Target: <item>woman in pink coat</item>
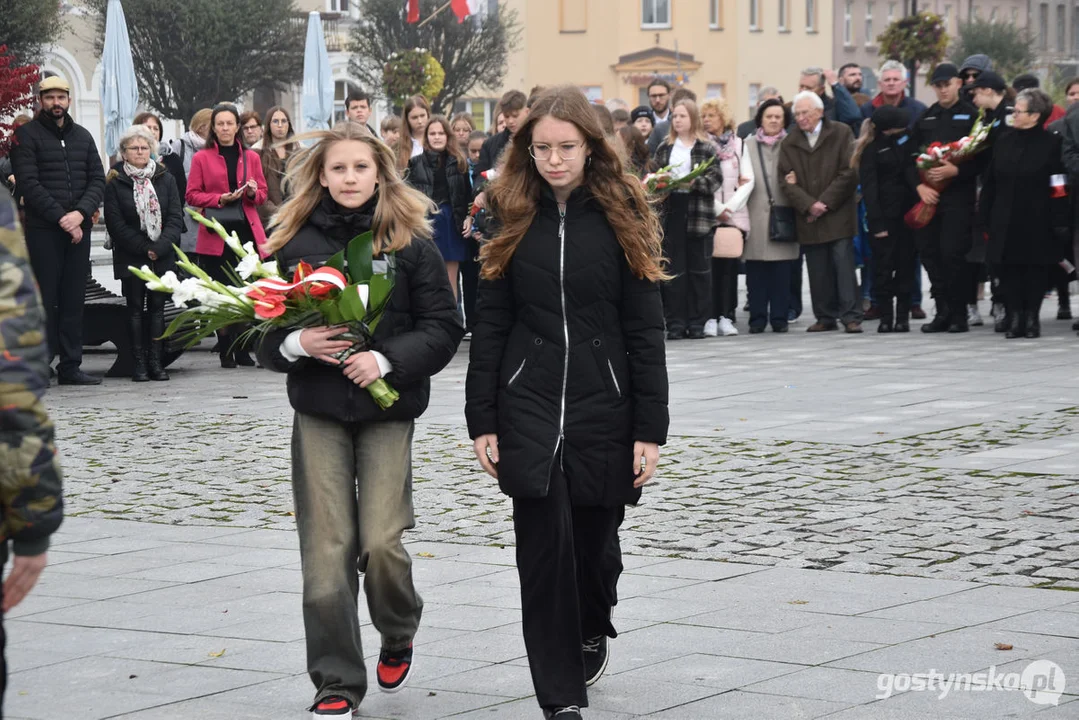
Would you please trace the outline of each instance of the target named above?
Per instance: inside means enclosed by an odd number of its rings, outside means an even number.
[[[219,104],[213,108],[208,139],[205,148],[196,153],[192,161],[186,192],[186,203],[208,216],[221,209],[237,205],[241,211],[233,221],[221,220],[229,231],[236,231],[242,243],[253,242],[261,253],[267,238],[256,208],[267,200],[267,186],[258,153],[244,148],[239,130],[239,113],[232,104]],[[217,281],[230,282],[225,269],[233,266],[236,259],[217,234],[200,225],[196,245],[200,266]],[[236,333],[222,330],[217,339],[222,368],[234,368],[238,365],[251,366],[255,364],[246,349],[233,347]]]

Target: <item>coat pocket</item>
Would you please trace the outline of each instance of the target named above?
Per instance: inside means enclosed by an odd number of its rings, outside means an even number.
[[[598,370],[603,379],[604,385],[609,393],[621,401],[623,397],[623,383],[619,381],[614,365],[601,338],[595,338],[590,341],[593,356]]]

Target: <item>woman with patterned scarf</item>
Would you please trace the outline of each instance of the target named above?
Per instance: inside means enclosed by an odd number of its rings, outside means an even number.
[[[175,180],[162,164],[151,158],[151,149],[157,148],[157,140],[144,124],[130,127],[121,137],[119,144],[122,161],[113,166],[108,175],[104,203],[106,227],[112,243],[115,278],[121,280],[127,306],[134,365],[132,380],[138,382],[150,380],[165,381],[170,378],[164,369],[163,357],[164,305],[167,295],[147,290],[145,283],[131,275],[128,267],[149,265],[158,276],[173,268],[176,260],[173,244],[179,244],[183,230],[182,205]]]
[[[750,230],[743,250],[750,314],[749,324],[751,332],[761,332],[770,324],[774,332],[788,332],[788,313],[791,297],[790,287],[791,275],[801,248],[797,242],[775,242],[769,238],[769,222],[771,199],[778,206],[785,206],[789,204],[784,194],[785,183],[777,175],[777,165],[780,145],[792,120],[791,114],[780,99],[768,99],[759,106],[755,117],[756,133],[746,139],[745,156],[751,164],[755,183],[748,202]]]

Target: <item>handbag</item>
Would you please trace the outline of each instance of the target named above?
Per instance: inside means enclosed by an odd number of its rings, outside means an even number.
[[[733,226],[721,225],[714,230],[712,258],[741,258],[744,247],[744,238],[741,230]]]
[[[797,242],[797,238],[794,208],[787,206],[777,206],[769,184],[765,166],[765,160],[761,145],[758,141],[757,146],[760,159],[761,171],[769,201],[769,239],[774,242],[782,242],[786,243]]]
[[[242,197],[236,201],[219,207],[209,207],[203,209],[203,215],[209,219],[216,219],[228,231],[242,231],[247,225],[247,220],[243,206],[244,197]],[[237,187],[243,187],[247,181],[247,161],[245,156],[246,150],[241,147],[241,156],[243,168],[243,178]]]

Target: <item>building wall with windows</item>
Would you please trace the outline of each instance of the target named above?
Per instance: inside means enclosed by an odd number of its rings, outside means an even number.
[[[910,11],[910,0],[835,0],[833,62],[836,68],[853,61],[867,69],[876,70],[883,60],[878,54],[877,38],[893,21],[902,17]],[[977,18],[1013,24],[1024,29],[1029,24],[1028,3],[1033,9],[1038,3],[1025,0],[917,0],[917,10],[934,12],[942,17],[949,35],[954,37],[958,34],[960,22]],[[1068,0],[1069,4],[1079,5],[1079,0]],[[1052,45],[1056,40],[1055,34],[1048,42]],[[1062,4],[1055,0],[1053,5]]]
[[[461,105],[479,114],[506,89],[517,88],[527,92],[536,85],[578,84],[593,101],[621,98],[631,106],[647,103],[647,84],[655,74],[691,88],[699,97],[722,96],[729,101],[739,121],[747,117],[755,88],[775,84],[789,97],[796,91],[799,71],[803,66],[828,64],[832,45],[831,3],[820,0],[504,0],[505,7],[517,10],[523,34],[511,58],[503,87],[478,91],[475,102],[466,98]],[[814,21],[811,28],[806,28],[807,5]]]

